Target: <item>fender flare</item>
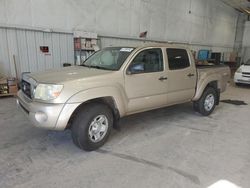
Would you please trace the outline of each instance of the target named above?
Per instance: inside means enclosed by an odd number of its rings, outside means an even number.
[[[217,83],[217,88],[215,89],[220,90],[221,86],[220,85],[221,76],[213,74],[213,75],[210,76],[205,78],[206,79],[200,79],[202,80],[198,81],[196,91],[196,93],[193,99],[191,100],[195,101],[199,100],[203,93],[206,88],[210,83],[215,82]]]
[[[120,117],[124,116],[126,113],[128,101],[124,92],[116,87],[112,86],[105,86],[101,87],[98,87],[80,91],[70,97],[66,102],[61,112],[56,124],[56,128],[59,130],[63,130],[67,127],[69,122],[72,115],[78,107],[80,107],[82,104],[92,100],[103,98],[110,97],[112,98],[116,109],[118,110],[119,114]]]
[[[115,105],[119,112],[121,116],[125,115],[127,107],[128,101],[128,99],[125,94],[125,93],[126,92],[121,90],[123,89],[112,86],[105,86],[101,87],[98,87],[80,91],[75,94],[69,98],[66,102],[67,104],[78,103],[82,104],[90,100],[107,97],[111,97],[113,100]]]

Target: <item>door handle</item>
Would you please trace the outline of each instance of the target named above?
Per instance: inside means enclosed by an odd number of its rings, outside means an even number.
[[[194,74],[190,73],[186,76],[191,77],[196,76]]]
[[[163,76],[158,79],[161,81],[163,81],[169,79],[167,77],[163,77]]]

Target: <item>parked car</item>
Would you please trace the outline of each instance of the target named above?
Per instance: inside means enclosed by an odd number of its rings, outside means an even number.
[[[236,85],[245,84],[250,84],[250,58],[246,63],[242,64],[237,70],[234,76],[234,81]]]
[[[225,91],[230,75],[229,67],[221,65],[217,66],[202,66],[196,67],[191,50],[173,45],[157,45],[153,46],[146,46],[134,48],[126,47],[112,47],[106,48],[97,52],[88,59],[80,66],[67,67],[57,70],[52,70],[41,73],[23,75],[22,84],[22,90],[19,91],[17,101],[21,109],[27,114],[29,118],[35,126],[53,130],[60,130],[71,129],[73,141],[78,147],[89,151],[97,149],[105,143],[110,133],[112,126],[117,124],[118,120],[122,117],[140,112],[187,102],[192,101],[194,105],[194,110],[205,116],[209,115],[219,103],[220,97],[220,93]]]

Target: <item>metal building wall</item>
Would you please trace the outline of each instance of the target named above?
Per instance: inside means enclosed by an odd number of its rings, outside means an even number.
[[[234,46],[238,12],[232,8],[226,5],[221,0],[127,0],[107,0],[103,1],[97,0],[45,0],[41,1],[37,0],[0,0],[0,23],[10,26],[23,26],[41,28],[45,28],[55,30],[62,30],[70,32],[77,30],[95,32],[102,35],[118,36],[132,38],[138,37],[140,32],[148,31],[147,37],[152,40],[158,40],[182,42],[201,44],[205,44],[213,46]]]
[[[137,39],[140,32],[148,31],[147,38],[151,40],[166,41],[170,41],[189,44],[190,48],[195,50],[204,49],[209,49],[220,52],[227,52],[232,51],[238,38],[235,37],[239,13],[219,0],[159,0],[155,1],[151,0],[107,0],[103,1],[95,0],[59,0],[45,0],[41,1],[21,0],[0,0],[0,73],[14,76],[13,55],[17,56],[17,61],[19,74],[25,71],[40,71],[51,68],[59,67],[65,62],[73,62],[73,39],[72,31],[77,30],[95,32],[102,36],[100,39],[101,47],[123,45],[140,45],[145,42]],[[39,45],[47,45],[50,47],[51,55],[45,55],[39,51]],[[14,27],[26,29],[9,29]],[[47,30],[52,32],[42,32]]]
[[[248,21],[245,23],[244,30],[243,40],[242,49],[243,47],[242,51],[242,55],[243,57],[242,61],[245,62],[249,59],[250,59],[250,21]]]
[[[73,38],[73,34],[59,33],[45,32],[32,30],[16,29],[4,28],[0,28],[0,74],[7,76],[15,76],[15,69],[14,64],[13,55],[15,55],[17,67],[19,78],[22,72],[34,72],[46,70],[48,69],[61,67],[63,63],[74,63]],[[49,46],[49,53],[45,54],[40,51],[40,46]]]

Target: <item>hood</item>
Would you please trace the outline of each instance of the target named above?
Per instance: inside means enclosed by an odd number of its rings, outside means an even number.
[[[91,77],[106,74],[108,74],[114,71],[104,70],[98,69],[85,67],[81,66],[74,66],[70,67],[66,67],[58,69],[54,69],[43,72],[33,73],[28,76],[34,79],[38,82],[42,83],[46,83],[57,84],[69,81]]]
[[[245,72],[250,73],[250,65],[243,65],[241,66],[242,72]]]

